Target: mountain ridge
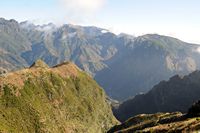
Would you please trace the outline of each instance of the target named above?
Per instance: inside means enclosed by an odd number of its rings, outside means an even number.
[[[72,61],[79,67],[90,74],[105,90],[108,95],[113,99],[121,101],[140,93],[144,93],[162,80],[166,80],[176,74],[185,75],[200,68],[200,54],[198,51],[199,45],[186,43],[177,39],[166,36],[162,36],[155,34],[136,37],[124,34],[116,35],[105,29],[90,26],[86,27],[69,25],[66,24],[56,28],[53,24],[42,25],[44,26],[26,25],[27,21],[21,24],[15,21],[3,20],[4,24],[0,23],[0,49],[0,67],[3,73],[5,68],[9,71],[31,66],[37,59],[42,59],[51,67],[57,64],[67,61]]]
[[[150,114],[158,112],[170,112],[179,111],[185,113],[191,104],[193,103],[200,98],[198,94],[200,93],[200,83],[199,85],[200,77],[200,71],[198,70],[197,70],[188,75],[184,76],[176,75],[172,77],[167,81],[162,81],[158,84],[153,87],[150,91],[145,94],[136,95],[135,97],[124,102],[119,105],[119,107],[114,107],[114,113],[117,118],[121,121],[125,121],[126,120],[130,117],[139,114]]]
[[[121,124],[113,127],[107,132],[109,133],[118,133],[118,132],[122,133],[137,132],[135,133],[144,132],[151,132],[155,133],[160,132],[167,132],[171,133],[176,132],[198,132],[200,129],[200,102],[199,100],[192,104],[192,106],[188,109],[187,113],[175,112],[168,113],[164,113],[158,112],[154,114],[142,114],[134,116],[130,118]]]
[[[72,132],[104,132],[118,122],[113,115],[110,106],[107,102],[105,93],[91,77],[81,70],[74,64],[70,62],[63,63],[52,68],[49,67],[39,59],[32,67],[9,73],[0,76],[0,110],[1,108],[0,117],[0,131],[5,132]]]

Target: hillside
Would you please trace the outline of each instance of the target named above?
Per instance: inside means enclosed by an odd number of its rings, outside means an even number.
[[[0,18],[0,68],[3,68],[9,71],[18,69],[23,67],[24,66],[28,65],[25,60],[21,57],[21,53],[22,53],[28,50],[31,50],[31,45],[32,45],[20,27],[20,25],[17,21],[13,20],[6,20],[2,18]]]
[[[51,68],[39,59],[38,61],[29,68],[6,74],[1,74],[0,79],[0,132],[39,132],[37,133],[46,132],[65,132],[69,133],[78,132],[90,133],[97,132],[104,132],[114,125],[118,123],[113,115],[110,107],[106,101],[106,96],[104,92],[93,79],[75,65],[69,62],[63,63]]]
[[[166,80],[172,76],[178,74],[183,75],[188,74],[194,71],[200,67],[200,55],[197,51],[198,46],[194,45],[188,44],[177,39],[165,36],[155,35],[143,35],[145,36],[138,37],[132,42],[128,43],[130,46],[123,51],[119,51],[120,57],[116,58],[114,61],[109,64],[109,68],[105,68],[96,74],[95,78],[98,82],[106,91],[112,98],[122,101],[135,95],[141,93],[145,93],[156,84],[163,80]]]
[[[124,121],[133,116],[139,114],[147,113],[148,114],[159,112],[173,112],[175,111],[186,112],[190,105],[197,100],[200,99],[200,71],[196,71],[186,76],[181,76],[177,75],[170,78],[169,81],[162,81],[158,84],[153,87],[148,93],[135,96],[135,97],[124,102],[114,109],[114,113],[119,120]]]
[[[181,112],[166,113],[146,114],[142,114],[129,118],[128,120],[121,124],[115,126],[108,131],[108,133],[130,133],[135,132],[133,133],[149,132],[153,133],[164,132],[170,133],[179,132],[196,132],[200,130],[200,101],[197,101],[189,108],[187,113],[185,114],[179,113]]]
[[[6,20],[2,18],[0,22],[0,71],[5,69],[8,71],[17,70],[25,66],[29,66],[38,59],[44,60],[50,67],[65,61],[72,61],[79,67],[94,77],[97,82],[102,86],[110,97],[117,100],[122,101],[142,92],[144,93],[162,80],[166,80],[176,74],[180,74],[185,75],[200,68],[200,60],[199,45],[191,44],[187,43],[171,37],[152,34],[136,37],[130,35],[124,34],[117,35],[110,32],[108,30],[96,27],[86,27],[67,24],[58,27],[51,23],[43,25],[35,25],[29,22],[25,22],[19,23],[14,20]]]
[[[192,132],[199,131],[200,129],[200,117],[188,118],[183,114],[179,112],[175,112],[173,113],[167,113],[147,114],[142,114],[131,118],[122,124],[114,127],[110,130],[109,129],[108,133],[144,133],[149,132],[154,133],[165,132],[169,133],[180,132]]]

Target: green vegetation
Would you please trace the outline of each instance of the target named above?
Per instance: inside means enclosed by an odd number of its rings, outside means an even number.
[[[117,122],[112,113],[110,108],[105,99],[105,94],[95,81],[83,72],[79,71],[77,76],[68,76],[62,77],[57,73],[50,69],[38,68],[31,68],[35,70],[40,74],[34,75],[31,69],[27,72],[19,75],[23,75],[28,78],[24,81],[24,86],[18,87],[14,84],[1,84],[2,87],[0,95],[0,132],[38,132],[36,133],[51,132],[53,133],[58,132],[80,132],[89,133],[104,132],[117,123]],[[68,67],[67,66],[58,66],[61,67]],[[1,80],[6,80],[6,76],[5,79],[2,78]]]
[[[152,133],[165,132],[169,133],[180,132],[184,131],[185,132],[189,132],[198,131],[200,128],[200,122],[198,119],[200,118],[187,118],[186,115],[183,114],[179,112],[175,112],[173,113],[166,113],[148,114],[144,114],[133,117],[128,120],[120,125],[115,126],[108,131],[108,133],[130,133],[134,132],[135,133],[147,133],[145,132]]]
[[[82,69],[94,77],[97,82],[102,86],[110,97],[119,101],[123,101],[133,96],[142,92],[144,93],[162,80],[165,80],[176,74],[182,74],[184,75],[200,68],[200,55],[198,51],[199,45],[189,44],[171,37],[152,34],[136,37],[129,35],[116,35],[110,32],[104,33],[100,32],[105,29],[94,27],[87,27],[68,25],[63,25],[57,28],[55,25],[51,24],[41,26],[32,24],[29,22],[25,22],[19,23],[14,20],[6,20],[2,18],[0,20],[0,59],[2,63],[0,65],[0,72],[1,74],[4,70],[11,71],[20,69],[24,67],[32,65],[36,60],[41,59],[45,61],[49,66],[53,66],[64,61],[72,61]]]

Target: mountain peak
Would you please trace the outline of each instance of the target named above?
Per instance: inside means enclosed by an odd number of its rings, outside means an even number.
[[[49,66],[42,60],[40,59],[36,61],[29,67],[32,68],[49,68]]]
[[[63,62],[59,64],[54,66],[53,68],[55,68],[65,66],[71,64],[73,64],[72,62],[68,61],[64,62]],[[74,65],[75,65],[76,64],[74,64]]]
[[[77,77],[79,76],[79,72],[81,72],[79,68],[74,64],[70,62],[66,62],[53,67],[54,68],[49,67],[45,62],[40,59],[36,61],[29,67],[30,68],[19,70],[20,71],[15,71],[7,73],[6,71],[2,71],[0,67],[0,84],[0,85],[6,83],[11,84],[17,87],[21,88],[24,84],[24,83],[27,79],[28,75],[30,76],[31,75],[34,77],[39,77],[43,75],[43,71],[45,73],[53,73],[58,75],[59,76],[64,78],[69,77]],[[3,79],[4,79],[4,82],[1,82]],[[4,76],[1,76],[2,75]]]
[[[73,63],[68,61],[66,62],[64,62],[57,65],[53,67],[53,70],[59,74],[60,76],[65,77],[68,75],[70,75],[74,77],[76,77],[81,70]]]

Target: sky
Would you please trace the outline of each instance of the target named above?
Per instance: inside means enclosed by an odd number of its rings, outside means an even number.
[[[196,43],[200,44],[200,0],[0,0],[0,17],[8,19],[15,19],[20,22],[27,20],[37,24],[42,24],[51,22],[59,25],[64,24],[71,24],[87,26],[95,26],[107,29],[117,34],[120,33],[125,33],[130,34],[135,36],[139,36],[145,34],[158,34],[170,36],[175,37],[187,42]]]

